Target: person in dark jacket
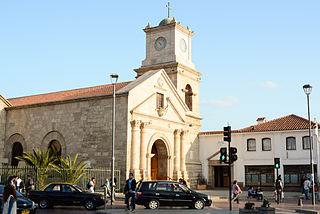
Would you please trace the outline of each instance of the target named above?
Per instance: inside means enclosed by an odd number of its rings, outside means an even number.
[[[126,209],[129,210],[129,201],[131,197],[131,202],[132,210],[130,211],[134,212],[135,210],[135,196],[136,184],[136,180],[134,178],[133,173],[129,173],[129,178],[126,182],[124,189],[125,197]]]

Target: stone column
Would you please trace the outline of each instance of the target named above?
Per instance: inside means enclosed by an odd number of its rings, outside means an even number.
[[[140,177],[139,164],[139,158],[140,154],[139,149],[139,132],[141,121],[137,120],[130,121],[132,130],[131,131],[131,165],[130,170],[134,175],[134,176],[137,181],[140,180],[141,175]]]
[[[147,158],[146,160],[147,154],[146,148],[147,146],[147,142],[148,144],[146,137],[146,131],[147,133],[146,127],[151,123],[149,122],[142,122],[140,128],[140,162],[140,166],[141,178],[145,180],[146,176],[147,178],[146,171],[146,164]]]
[[[180,163],[180,138],[181,130],[177,129],[174,132],[174,168],[173,179],[175,180],[179,180],[177,179],[181,178]]]
[[[188,175],[186,169],[186,165],[185,161],[186,155],[186,132],[184,129],[182,132],[181,130],[180,147],[180,167],[181,173],[185,181],[186,180],[187,182],[188,178]]]

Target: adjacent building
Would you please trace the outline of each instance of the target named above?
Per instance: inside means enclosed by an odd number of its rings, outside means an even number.
[[[276,171],[274,167],[274,158],[280,158],[280,165],[279,174],[281,174],[286,186],[300,186],[300,179],[302,175],[310,176],[310,144],[308,130],[309,124],[307,119],[292,114],[287,116],[268,121],[264,118],[257,118],[257,124],[241,129],[232,131],[232,139],[231,146],[237,147],[238,160],[232,164],[232,180],[236,179],[244,186],[273,186],[275,181]],[[209,186],[214,187],[220,187],[227,186],[229,181],[227,164],[220,163],[220,147],[227,147],[227,142],[223,141],[223,131],[214,131],[212,132],[200,132],[199,136],[200,158],[203,174],[208,180]],[[320,167],[318,125],[312,122],[312,130],[311,130],[314,149],[313,150],[313,157],[316,180],[319,178]]]

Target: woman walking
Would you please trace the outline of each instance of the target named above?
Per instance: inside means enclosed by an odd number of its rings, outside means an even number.
[[[8,185],[6,186],[5,186],[3,194],[3,214],[16,214],[17,212],[17,195],[16,191],[12,185]]]
[[[233,183],[233,187],[232,189],[233,195],[233,199],[231,200],[236,201],[237,201],[238,205],[239,203],[239,195],[242,191],[239,186],[237,181],[236,179]]]

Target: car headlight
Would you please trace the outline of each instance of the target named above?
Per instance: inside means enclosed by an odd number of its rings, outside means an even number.
[[[32,207],[35,207],[36,205],[34,201],[32,201]]]
[[[207,197],[210,201],[211,197],[208,195],[209,196]]]

